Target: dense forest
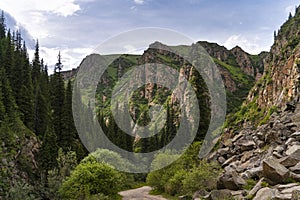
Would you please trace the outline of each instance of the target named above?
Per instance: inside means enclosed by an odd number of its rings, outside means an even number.
[[[49,175],[48,171],[59,167],[58,159],[59,151],[62,155],[66,155],[69,151],[76,153],[75,162],[79,161],[88,154],[80,141],[75,128],[72,115],[72,89],[71,82],[65,83],[61,75],[62,65],[60,55],[58,51],[58,59],[53,74],[49,76],[47,67],[39,55],[39,45],[37,41],[33,61],[29,60],[25,42],[22,38],[20,31],[12,32],[6,27],[4,13],[2,12],[0,24],[0,81],[1,79],[0,93],[1,121],[0,119],[1,139],[1,157],[2,161],[0,179],[0,196],[10,199],[15,199],[7,194],[15,189],[15,193],[19,193],[17,186],[23,187],[27,183],[36,190],[42,196],[43,192],[36,188],[37,185],[47,185],[47,179]]]

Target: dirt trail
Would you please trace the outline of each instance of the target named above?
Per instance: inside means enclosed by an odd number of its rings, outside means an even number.
[[[123,196],[122,200],[168,200],[160,196],[149,195],[149,191],[150,192],[152,188],[148,186],[146,186],[139,188],[120,192],[118,193],[122,196]]]

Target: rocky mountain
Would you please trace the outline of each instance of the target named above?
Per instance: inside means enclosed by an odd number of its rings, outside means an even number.
[[[102,92],[105,90],[101,99],[104,100],[109,100],[106,95],[109,95],[110,90],[106,89],[114,85],[113,82],[122,76],[126,72],[131,69],[135,65],[139,65],[151,62],[166,64],[175,67],[177,70],[184,65],[182,58],[177,55],[172,55],[167,51],[157,51],[157,48],[151,48],[151,46],[163,47],[159,49],[169,49],[172,51],[178,52],[178,54],[189,54],[194,51],[200,46],[204,48],[212,58],[221,73],[227,93],[228,103],[227,105],[228,113],[232,113],[238,109],[247,95],[249,91],[254,84],[256,79],[261,78],[263,71],[263,60],[266,54],[262,53],[258,55],[250,55],[244,51],[238,46],[230,50],[226,49],[226,48],[215,43],[203,42],[198,42],[190,46],[186,46],[182,45],[178,46],[167,46],[156,41],[155,43],[150,45],[148,49],[141,55],[122,55],[111,64],[104,74],[99,84],[99,88],[103,89]],[[73,70],[61,72],[66,80],[74,77],[78,69],[73,69]],[[152,94],[151,88],[147,87],[145,94],[149,92]],[[149,100],[154,98],[148,95]],[[91,57],[89,55],[85,60]],[[99,93],[101,89],[98,90]]]
[[[262,76],[251,90],[246,100],[239,111],[232,116],[228,117],[227,124],[217,150],[209,154],[207,160],[215,160],[221,164],[224,170],[218,181],[218,190],[213,191],[205,198],[214,199],[220,198],[249,199],[261,200],[268,199],[300,199],[300,188],[299,184],[300,178],[300,139],[299,141],[300,118],[299,114],[300,108],[299,96],[300,64],[300,7],[298,7],[295,15],[282,25],[279,31],[275,36],[275,42],[267,56],[264,60],[264,71]],[[195,195],[195,200],[202,195]]]

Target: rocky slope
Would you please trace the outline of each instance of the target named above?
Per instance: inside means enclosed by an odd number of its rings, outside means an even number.
[[[184,71],[180,72],[188,75],[190,66],[178,55],[195,53],[200,46],[204,48],[210,55],[217,66],[222,76],[227,94],[228,101],[227,108],[229,113],[237,110],[253,85],[254,85],[255,80],[262,76],[263,70],[263,60],[265,56],[265,53],[258,55],[251,55],[243,51],[240,47],[236,47],[230,50],[226,49],[226,48],[215,43],[203,42],[198,42],[190,46],[167,46],[157,42],[149,46],[149,48],[141,56],[137,55],[122,55],[112,63],[110,67],[106,71],[100,81],[98,88],[99,100],[105,102],[110,100],[109,96],[110,90],[114,84],[122,75],[133,67],[133,66],[153,62],[169,65],[176,68],[178,71],[181,67]],[[146,90],[141,93],[145,94],[149,102],[154,99],[153,89],[154,85],[150,85],[143,89]],[[78,69],[73,69],[73,70],[62,72],[65,79],[70,79],[75,76]],[[165,49],[166,51],[154,49],[153,46],[162,47],[161,49]],[[179,54],[177,55],[170,53],[167,48]],[[89,59],[90,57],[96,55],[91,55],[84,59]]]
[[[211,199],[224,198],[265,200],[270,199],[300,199],[300,132],[300,104],[299,99],[300,61],[300,7],[298,7],[295,16],[288,20],[281,28],[276,36],[274,44],[264,63],[265,69],[262,77],[251,90],[241,109],[233,117],[229,117],[228,123],[219,144],[218,150],[211,153],[206,159],[217,161],[223,166],[224,170],[223,174],[219,177],[218,186],[218,190],[214,191],[209,195],[205,197]],[[196,194],[194,200],[201,196]]]

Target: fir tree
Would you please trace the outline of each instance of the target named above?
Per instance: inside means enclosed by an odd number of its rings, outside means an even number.
[[[5,38],[6,34],[6,26],[5,22],[4,11],[1,12],[0,23],[0,39],[1,39]]]
[[[64,115],[63,112],[65,100],[65,93],[64,82],[61,73],[62,65],[60,52],[58,55],[58,61],[55,66],[54,71],[54,73],[50,81],[51,81],[51,104],[53,112],[52,114],[54,127],[55,132],[57,136],[57,140],[58,146],[62,148],[66,151],[67,150],[65,145],[66,143],[65,139],[63,134],[64,134],[63,130],[64,128],[63,119]]]

